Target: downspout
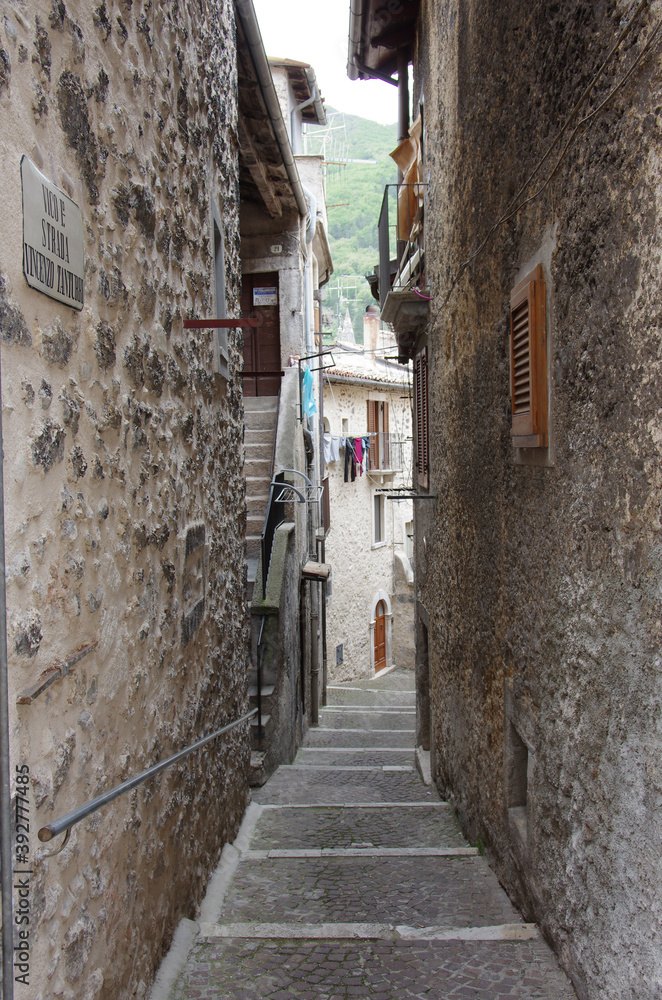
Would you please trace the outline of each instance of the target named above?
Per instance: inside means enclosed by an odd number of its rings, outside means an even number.
[[[317,200],[315,196],[308,188],[302,187],[309,204],[309,216],[306,237],[307,253],[305,271],[305,319],[306,353],[311,355],[314,351],[313,320],[313,259],[312,245],[315,233],[317,220]]]
[[[252,0],[235,0],[235,5],[250,52],[262,93],[283,160],[300,215],[305,217],[308,211],[306,200],[279,102],[264,47]]]
[[[2,445],[2,395],[0,382],[0,568],[2,572],[0,583],[0,848],[2,915],[2,979],[4,1000],[13,1000],[14,954],[12,904],[12,890],[13,874],[11,836],[11,792],[9,726],[8,666],[7,657],[5,567],[4,502],[3,468],[4,452]]]
[[[349,47],[347,71],[349,79],[353,81],[359,79],[359,71],[356,64],[356,60],[360,55],[362,23],[364,0],[352,0],[350,12],[349,39]]]

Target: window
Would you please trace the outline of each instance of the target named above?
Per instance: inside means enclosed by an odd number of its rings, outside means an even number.
[[[213,216],[214,270],[215,297],[216,307],[216,319],[227,319],[225,289],[225,266],[223,229],[218,213],[214,209]],[[216,333],[216,345],[215,368],[216,372],[226,379],[229,379],[229,364],[228,333],[227,329],[218,329]]]
[[[370,447],[367,466],[368,470],[390,469],[389,413],[388,402],[373,400],[367,400],[367,426],[370,443]]]
[[[543,266],[539,265],[512,290],[510,306],[511,406],[511,435],[513,446],[521,448],[543,448],[548,446],[545,284]]]
[[[373,500],[374,507],[373,518],[373,545],[377,545],[385,542],[384,498],[383,494],[375,494]]]
[[[428,373],[427,348],[425,348],[414,357],[415,432],[416,452],[416,469],[418,486],[425,489],[429,488],[429,441],[428,418]]]

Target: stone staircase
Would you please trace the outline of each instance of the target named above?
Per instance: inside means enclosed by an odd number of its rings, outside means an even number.
[[[293,765],[281,766],[254,796],[234,845],[226,846],[196,923],[183,920],[177,934],[186,939],[150,1000],[326,1000],[431,998],[449,1000],[576,1000],[575,992],[535,925],[525,922],[509,900],[483,856],[464,839],[450,805],[440,800],[433,786],[422,785],[414,766],[415,688],[413,671],[400,670],[368,680],[329,688],[329,704],[320,711],[320,726],[310,729]]]
[[[278,397],[274,396],[244,397],[245,429],[245,448],[244,473],[246,480],[247,521],[246,526],[246,551],[245,556],[248,569],[249,601],[252,596],[260,550],[260,540],[267,508],[272,469],[272,456],[278,409]]]
[[[272,457],[278,410],[278,396],[263,396],[259,397],[244,397],[245,431],[244,441],[245,447],[244,472],[246,483],[246,497],[247,511],[245,553],[247,568],[248,603],[252,599],[259,559],[261,538],[269,497],[269,487],[272,475]],[[259,784],[265,780],[262,770],[263,753],[257,735],[257,720],[253,719],[252,726],[254,752],[251,761],[254,782]],[[266,733],[270,719],[270,701],[275,689],[274,679],[265,672],[262,684],[262,697],[263,727]],[[257,672],[253,655],[248,688],[250,708],[257,707]],[[256,620],[254,627],[260,628]]]

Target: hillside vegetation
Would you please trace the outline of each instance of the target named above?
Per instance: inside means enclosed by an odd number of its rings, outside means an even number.
[[[315,132],[328,136],[325,152],[327,160],[365,159],[378,160],[377,165],[348,163],[345,167],[329,163],[327,170],[327,197],[330,243],[334,264],[334,270],[324,310],[324,330],[335,334],[349,308],[357,340],[362,339],[362,313],[373,300],[364,276],[372,272],[378,261],[378,245],[377,226],[385,185],[397,181],[397,169],[389,154],[397,145],[397,125],[386,126],[355,116],[327,110],[332,131],[321,129],[309,131],[308,149],[310,153],[321,151],[315,144]]]

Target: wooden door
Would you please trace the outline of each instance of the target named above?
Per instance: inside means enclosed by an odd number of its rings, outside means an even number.
[[[281,354],[279,312],[279,288],[277,272],[242,275],[242,317],[258,318],[257,328],[244,328],[244,371],[251,374],[244,375],[244,396],[276,396],[280,390]]]
[[[379,601],[376,608],[374,634],[374,661],[376,673],[386,667],[386,608],[383,601]]]

